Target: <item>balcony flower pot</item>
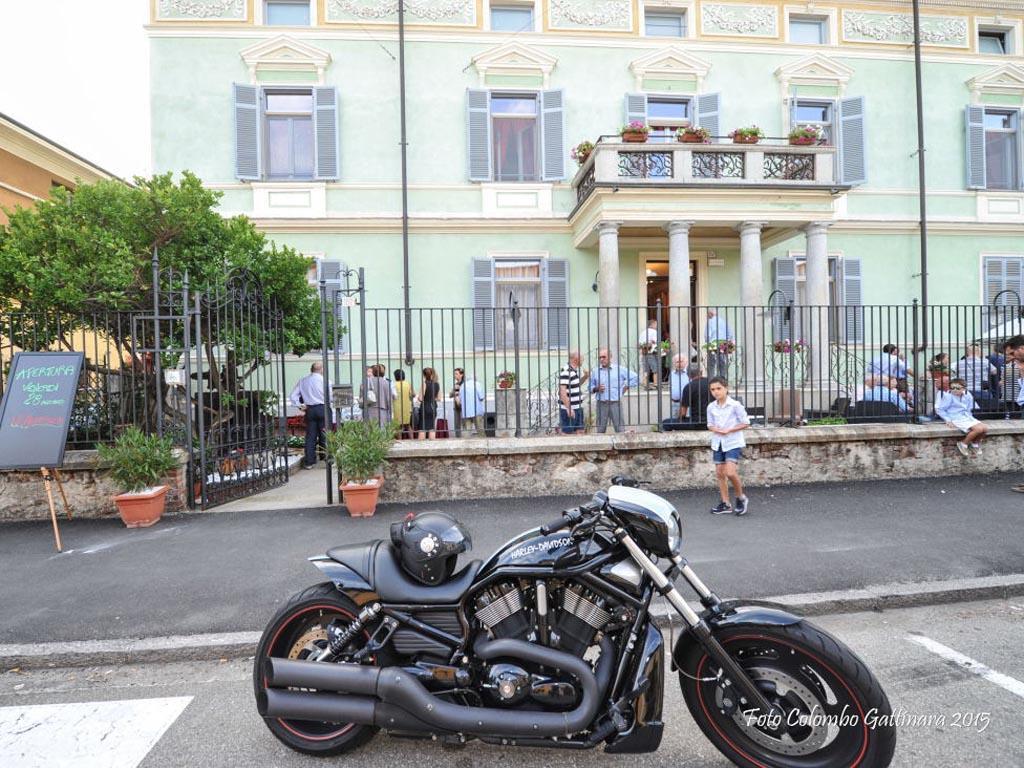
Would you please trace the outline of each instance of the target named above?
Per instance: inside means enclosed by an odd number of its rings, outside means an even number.
[[[585,164],[592,153],[595,145],[589,141],[582,141],[571,150],[571,157],[581,166]]]
[[[374,514],[383,480],[380,471],[386,463],[388,454],[395,438],[395,425],[381,426],[375,422],[358,420],[341,423],[336,431],[327,433],[327,450],[337,465],[342,479],[339,488],[344,503],[351,517],[368,517]]]
[[[179,466],[170,438],[146,434],[133,425],[120,434],[112,445],[97,445],[100,461],[109,465],[110,476],[124,491],[113,498],[124,523],[128,527],[148,527],[158,521],[164,512],[168,487],[159,482]]]
[[[763,136],[762,130],[756,125],[736,129],[730,134],[733,144],[757,144]]]
[[[150,527],[160,520],[165,509],[168,486],[164,485],[138,491],[123,493],[114,497],[120,517],[126,527],[131,528]]]
[[[812,137],[801,136],[797,137],[789,137],[789,145],[800,146],[806,146],[818,144],[819,139]]]
[[[695,127],[690,126],[679,129],[676,134],[676,139],[684,143],[710,143],[710,135],[708,130],[702,127]]]
[[[735,144],[755,144],[759,143],[759,137],[755,136],[745,135],[734,135],[732,138],[732,142]]]
[[[645,143],[647,140],[649,129],[645,123],[641,121],[633,121],[625,125],[620,128],[620,135],[623,142],[634,143]]]

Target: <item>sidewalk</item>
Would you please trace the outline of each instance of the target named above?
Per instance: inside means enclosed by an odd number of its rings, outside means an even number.
[[[382,506],[374,519],[351,519],[338,507],[168,516],[152,529],[126,530],[118,520],[78,520],[61,523],[66,552],[55,553],[49,523],[15,523],[0,528],[0,644],[98,640],[259,631],[277,607],[294,592],[320,580],[320,574],[304,559],[333,545],[387,536],[389,524],[418,509],[444,509],[464,521],[474,536],[474,557],[484,558],[501,543],[522,530],[548,521],[560,510],[582,498],[526,499]],[[664,494],[684,513],[684,551],[700,575],[724,597],[758,597],[855,589],[897,582],[941,581],[1024,573],[1023,498],[1007,490],[1019,475],[949,478],[750,489],[752,513],[744,518],[711,516],[706,511],[716,499],[710,490]],[[325,483],[322,471],[299,474],[297,483]]]

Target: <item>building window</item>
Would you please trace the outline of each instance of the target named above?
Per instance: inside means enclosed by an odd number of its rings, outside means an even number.
[[[1017,148],[1018,114],[1016,110],[1006,110],[986,109],[984,118],[986,189],[1018,189],[1018,167]]]
[[[492,5],[490,9],[490,29],[494,31],[511,32],[533,31],[534,27],[534,9],[532,5]]]
[[[266,92],[264,117],[265,157],[266,177],[270,179],[312,179],[314,175],[313,97],[311,90],[276,90]]]
[[[978,49],[980,53],[1002,55],[1012,53],[1010,41],[1010,36],[1007,29],[985,28],[983,27],[978,29]]]
[[[496,259],[494,264],[495,304],[500,311],[497,316],[501,325],[497,330],[496,337],[498,347],[513,348],[515,329],[512,322],[513,302],[517,302],[520,310],[518,329],[520,345],[531,348],[539,347],[542,336],[542,285],[541,264],[540,260],[518,261]]]
[[[823,45],[828,44],[828,17],[789,15],[789,43]]]
[[[266,0],[264,7],[264,23],[269,26],[310,26],[310,5],[309,0]]]
[[[685,37],[687,32],[685,11],[677,11],[658,8],[645,9],[644,19],[645,23],[645,34],[649,36],[670,37]]]
[[[795,103],[792,114],[792,120],[793,126],[800,125],[815,125],[821,128],[827,144],[835,146],[834,117],[834,104],[830,101],[821,101],[803,100],[797,99]]]
[[[539,181],[537,111],[537,99],[535,95],[504,95],[494,94],[491,98],[491,117],[492,121],[494,181]]]
[[[665,142],[674,141],[677,130],[692,123],[693,119],[691,98],[678,98],[650,96],[647,99],[647,121],[650,129],[649,142]]]

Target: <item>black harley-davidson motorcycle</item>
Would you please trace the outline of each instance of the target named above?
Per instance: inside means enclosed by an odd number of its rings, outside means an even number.
[[[395,735],[431,738],[456,747],[474,739],[499,745],[581,749],[603,746],[608,753],[649,753],[659,747],[665,722],[677,713],[664,713],[665,641],[651,613],[652,600],[662,595],[681,618],[682,630],[669,655],[690,714],[714,746],[737,765],[758,768],[885,768],[893,757],[896,737],[888,699],[868,667],[840,641],[803,619],[763,603],[719,600],[682,557],[682,522],[672,504],[618,476],[610,488],[544,526],[511,539],[486,562],[472,561],[455,573],[457,556],[470,548],[470,536],[458,522],[443,513],[423,513],[392,525],[391,540],[335,548],[311,560],[330,580],[295,595],[269,623],[259,644],[253,672],[257,706],[271,732],[293,750],[314,755],[339,755],[367,742],[380,728]],[[695,590],[704,609],[697,614],[673,585],[680,576]]]

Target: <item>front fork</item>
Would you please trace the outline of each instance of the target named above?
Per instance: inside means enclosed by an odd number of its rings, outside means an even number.
[[[642,550],[624,529],[619,528],[614,533],[653,582],[659,593],[664,596],[683,618],[692,634],[722,671],[722,679],[719,684],[726,687],[733,686],[739,691],[740,704],[747,709],[758,709],[765,713],[773,713],[774,708],[743,669],[725,650],[713,635],[709,626],[687,603],[671,581]],[[720,601],[697,576],[679,555],[673,557],[673,561],[681,574],[700,596],[702,604],[714,611]]]

